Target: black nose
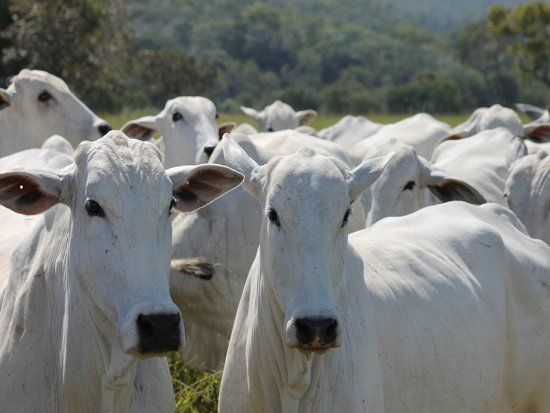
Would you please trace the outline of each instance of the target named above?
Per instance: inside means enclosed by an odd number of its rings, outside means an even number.
[[[213,152],[216,146],[209,146],[204,148],[204,153],[208,156],[210,156]]]
[[[112,128],[109,124],[105,123],[101,124],[97,127],[97,128],[100,134],[103,136],[113,129]]]
[[[336,319],[332,318],[300,318],[295,321],[295,323],[297,338],[300,344],[305,347],[328,347],[335,343],[337,336],[337,328],[338,324]]]
[[[139,349],[142,354],[151,353],[165,353],[171,351],[177,351],[180,346],[180,316],[178,312],[173,314],[156,314],[148,315],[140,314],[137,319],[137,324],[139,336]]]

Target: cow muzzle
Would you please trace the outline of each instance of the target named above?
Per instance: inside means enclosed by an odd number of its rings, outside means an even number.
[[[290,326],[294,331],[295,339],[291,345],[301,351],[306,353],[311,352],[322,354],[332,348],[340,347],[339,334],[339,327],[337,319],[332,317],[304,317],[294,319]]]
[[[172,313],[168,314],[139,314],[136,320],[139,340],[138,348],[141,355],[161,355],[173,351],[179,350],[181,343],[181,329],[180,331],[181,319],[179,313]]]

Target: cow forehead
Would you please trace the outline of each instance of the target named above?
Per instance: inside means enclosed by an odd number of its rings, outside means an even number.
[[[68,85],[61,79],[49,73],[43,71],[37,70],[33,70],[23,69],[18,75],[13,78],[12,83],[17,86],[19,84],[25,84],[48,85],[62,92],[70,92]]]
[[[348,174],[344,167],[335,160],[316,154],[311,149],[302,149],[295,154],[279,159],[271,168],[268,179],[268,191],[267,195],[269,202],[276,203],[278,207],[287,206],[293,210],[307,209],[314,205],[321,205],[327,208],[335,207],[340,208],[349,204],[348,186],[346,180]]]
[[[184,97],[180,97],[169,100],[166,105],[166,110],[168,111],[179,110],[183,112],[192,113],[199,113],[210,112],[215,113],[216,110],[213,102],[206,98],[198,96],[188,96]]]
[[[128,138],[120,132],[112,132],[95,142],[84,142],[80,144],[76,152],[75,161],[79,172],[86,176],[86,189],[101,194],[108,195],[114,192],[130,192],[134,194],[149,193],[148,197],[166,197],[171,192],[172,186],[171,182],[165,173],[159,150],[151,143]]]

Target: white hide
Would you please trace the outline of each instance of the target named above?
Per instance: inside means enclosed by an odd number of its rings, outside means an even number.
[[[550,151],[539,150],[536,154],[533,154],[520,159],[513,163],[510,168],[509,175],[506,182],[506,199],[509,207],[520,219],[525,225],[530,235],[534,238],[538,238],[543,240],[550,246]]]
[[[523,137],[531,153],[535,152],[540,148],[539,144],[550,142],[550,112],[541,110],[541,115],[535,121],[522,126],[520,117],[511,109],[496,104],[488,108],[483,107],[476,109],[466,121],[454,128],[447,139],[452,139],[469,137],[485,130],[500,128],[508,129],[515,136]]]
[[[485,130],[500,128],[508,129],[514,136],[523,136],[523,128],[520,117],[511,109],[496,104],[490,107],[482,107],[475,110],[466,121],[453,128],[449,136],[461,138],[472,136]]]
[[[163,110],[155,116],[146,116],[130,121],[124,125],[122,130],[130,137],[143,140],[148,139],[157,131],[162,135],[159,145],[164,156],[164,167],[172,167],[180,165],[192,165],[205,162],[209,159],[205,152],[205,148],[213,148],[218,144],[219,140],[218,126],[216,122],[217,114],[216,107],[212,101],[203,97],[196,97],[182,96],[167,101]]]
[[[74,154],[74,150],[68,141],[58,135],[54,135],[46,140],[41,148],[36,148],[24,150],[5,157],[0,158],[0,172],[28,169],[58,171],[62,169],[73,162]]]
[[[393,153],[380,177],[362,195],[363,204],[366,212],[366,223],[367,227],[385,217],[406,215],[425,207],[444,202],[459,200],[475,204],[481,204],[486,202],[485,198],[473,187],[467,182],[452,173],[433,165],[425,159],[419,156],[413,148],[394,139],[390,140],[384,144],[374,148],[366,155],[366,159]]]
[[[348,148],[349,153],[356,164],[360,163],[366,156],[371,151],[375,148],[384,144],[390,139],[394,138],[401,142],[409,145],[413,147],[419,156],[429,159],[435,147],[450,132],[450,127],[446,124],[437,120],[426,113],[421,113],[392,124],[386,125],[381,128],[375,133],[360,141],[356,144]]]
[[[44,71],[23,69],[19,74],[13,77],[7,89],[0,88],[0,118],[0,156],[6,156],[25,149],[40,147],[47,138],[55,134],[63,135],[74,147],[84,140],[95,140],[112,129],[105,121],[97,116],[83,103],[75,96],[63,80]]]
[[[355,186],[355,178],[329,160],[303,151],[259,167],[236,151],[231,165],[246,175],[246,188],[257,194],[264,207],[260,245],[246,283],[235,320],[222,379],[219,406],[221,412],[311,413],[352,412],[362,413],[439,412],[501,412],[550,411],[550,359],[546,356],[550,343],[550,247],[527,236],[521,223],[509,210],[491,203],[480,207],[457,202],[433,206],[404,217],[386,219],[365,230],[348,236],[342,220],[352,193],[369,185],[367,181]],[[337,321],[337,337],[333,342],[305,348],[297,337],[298,322],[303,316],[319,319],[329,317]],[[273,222],[273,208],[279,214]]]
[[[246,278],[258,246],[261,217],[261,208],[255,199],[244,189],[238,188],[218,201],[198,211],[177,216],[173,222],[172,263],[170,288],[173,299],[182,312],[185,321],[187,346],[180,353],[185,363],[199,370],[217,370],[222,368],[237,307]],[[329,155],[349,165],[350,161],[343,149],[337,144],[291,131],[283,131],[249,136],[237,136],[237,140],[256,162],[265,163],[278,156],[290,154],[305,146],[311,147],[320,153]],[[361,203],[354,203],[350,227],[355,230],[364,227],[364,214]],[[221,148],[216,148],[209,163],[227,164]]]
[[[33,225],[24,225],[24,217],[0,207],[0,332],[0,410],[28,412],[174,412],[175,404],[169,369],[165,358],[151,358],[175,349],[184,343],[184,331],[179,311],[170,297],[168,280],[171,234],[171,207],[187,212],[200,207],[241,183],[242,176],[226,167],[209,165],[175,168],[164,172],[160,152],[152,144],[129,139],[119,132],[112,132],[96,142],[84,142],[77,148],[74,164],[58,172],[23,171],[0,174],[0,204],[23,214],[40,214]],[[155,347],[145,352],[139,330],[140,316],[174,315],[170,348]],[[99,209],[90,204],[92,199],[99,204]]]
[[[245,122],[238,125],[233,129],[232,133],[237,134],[250,135],[257,134],[258,130],[253,126],[248,123]]]
[[[371,121],[365,117],[361,116],[352,116],[348,115],[339,120],[337,123],[318,132],[318,137],[325,139],[341,144],[345,147],[349,147],[372,135],[385,125],[377,123]]]
[[[489,202],[495,202],[501,205],[507,206],[504,196],[505,184],[509,168],[512,162],[526,154],[527,150],[521,138],[515,137],[507,128],[498,128],[483,131],[467,138],[443,141],[434,151],[431,162],[434,167],[444,170],[474,187]]]
[[[311,109],[296,112],[291,106],[279,100],[277,100],[259,112],[252,108],[241,106],[241,111],[258,123],[262,132],[273,132],[288,129],[294,129],[306,124],[317,115],[316,111]]]

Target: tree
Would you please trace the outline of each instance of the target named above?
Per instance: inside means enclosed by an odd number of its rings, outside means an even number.
[[[550,4],[541,1],[535,3],[519,5],[513,10],[497,5],[490,8],[488,16],[488,25],[491,32],[497,39],[504,39],[507,43],[507,49],[514,58],[516,64],[523,76],[531,76],[543,82],[546,86],[550,87]]]
[[[144,107],[149,106],[162,107],[168,99],[181,95],[207,95],[211,94],[216,77],[216,70],[214,66],[202,60],[198,60],[179,50],[170,50],[156,51],[143,49],[136,52],[132,59],[135,63],[129,66],[125,104],[131,107]]]
[[[110,109],[118,105],[117,98],[121,92],[124,78],[119,65],[127,48],[129,33],[126,24],[126,15],[122,0],[46,0],[38,2],[32,2],[25,0],[12,0],[9,9],[13,22],[1,32],[2,39],[8,39],[10,44],[2,51],[4,62],[20,67],[27,67],[46,70],[63,78],[81,96],[93,107],[101,109]]]

